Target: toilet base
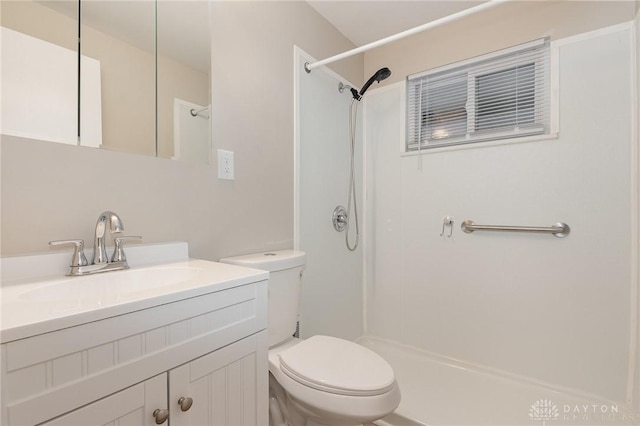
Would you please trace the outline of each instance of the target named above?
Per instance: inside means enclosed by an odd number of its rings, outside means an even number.
[[[337,422],[323,422],[323,420],[296,403],[286,392],[270,372],[269,375],[269,426],[363,426],[363,424],[358,424]]]

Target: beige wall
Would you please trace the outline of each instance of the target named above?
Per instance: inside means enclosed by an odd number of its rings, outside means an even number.
[[[128,235],[142,235],[145,242],[184,240],[190,242],[191,256],[208,259],[260,250],[292,247],[293,232],[293,45],[297,44],[312,55],[321,58],[354,47],[305,2],[213,2],[213,129],[215,146],[235,151],[236,181],[217,180],[215,168],[116,152],[4,137],[1,143],[2,255],[46,250],[49,239],[82,238],[91,246],[96,217],[105,209],[113,210],[122,216]],[[363,59],[356,57],[336,65],[335,69],[349,79],[358,81],[363,74]],[[122,138],[132,140],[124,131]]]
[[[27,34],[42,40],[45,40],[65,48],[73,50],[77,50],[77,20],[60,14],[46,7],[29,0],[20,0],[14,1],[8,0],[0,1],[0,20],[2,26]]]
[[[634,17],[635,3],[628,1],[565,1],[513,1],[454,22],[381,47],[365,53],[365,75],[370,75],[383,66],[389,67],[394,74],[382,84],[388,84],[402,80],[408,75],[543,37],[548,36],[553,40],[623,22],[631,21]]]

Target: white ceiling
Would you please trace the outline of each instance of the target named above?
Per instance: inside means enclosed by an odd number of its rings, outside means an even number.
[[[358,47],[363,45],[440,18],[480,4],[485,1],[447,0],[424,0],[402,1],[376,0],[365,1],[361,0],[307,0],[307,3],[323,16]]]

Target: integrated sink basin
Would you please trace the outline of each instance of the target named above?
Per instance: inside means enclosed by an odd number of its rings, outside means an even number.
[[[0,290],[0,342],[2,343],[81,324],[219,291],[269,278],[267,272],[207,261],[187,258],[186,248],[181,256],[157,257],[157,247],[151,247],[155,252],[151,260],[137,255],[131,247],[130,269],[76,277],[65,277],[67,257],[55,272],[46,269],[51,260],[39,258],[46,255],[27,256],[23,259],[3,259],[3,278]],[[39,265],[48,275],[39,277],[27,276],[23,278],[18,274],[9,271],[14,264],[25,265]],[[167,262],[154,265],[147,264],[152,260]],[[141,251],[145,247],[135,248]]]
[[[80,303],[99,306],[141,295],[151,292],[157,292],[166,286],[175,286],[194,279],[203,268],[188,266],[167,266],[163,265],[158,267],[125,270],[93,275],[66,278],[49,282],[45,285],[28,290],[18,295],[19,299],[24,301],[69,302],[76,304]]]

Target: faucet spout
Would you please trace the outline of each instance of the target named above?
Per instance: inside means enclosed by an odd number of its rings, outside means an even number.
[[[95,231],[94,248],[93,259],[92,264],[103,264],[108,263],[108,258],[105,247],[105,233],[108,224],[110,234],[118,234],[124,232],[124,227],[121,220],[117,214],[111,211],[104,211],[98,218]]]

